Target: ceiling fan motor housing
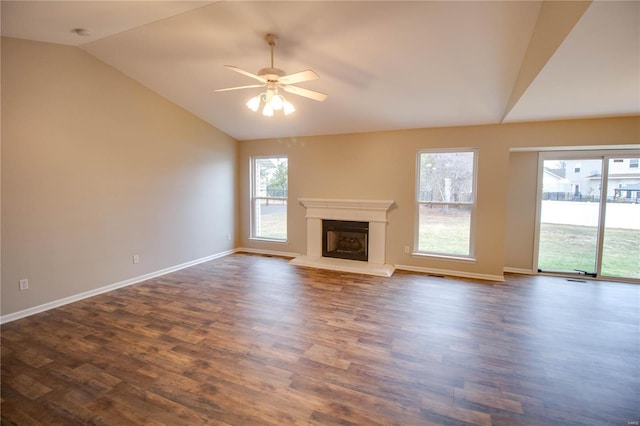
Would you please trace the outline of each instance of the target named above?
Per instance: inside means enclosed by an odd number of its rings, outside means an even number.
[[[277,82],[279,78],[286,75],[286,72],[280,69],[274,68],[264,68],[259,70],[257,75],[261,77],[262,77],[268,81]]]

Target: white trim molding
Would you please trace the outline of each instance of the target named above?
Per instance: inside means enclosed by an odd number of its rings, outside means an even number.
[[[26,309],[6,315],[0,316],[0,325],[43,312],[62,306],[98,295],[145,281],[160,276],[196,265],[202,263],[229,255],[239,251],[236,249],[232,249],[170,267],[122,281],[114,283],[91,290]]]
[[[423,273],[433,275],[437,275],[458,277],[475,279],[489,281],[504,282],[505,280],[503,275],[480,274],[476,273],[453,270],[449,270],[430,268],[396,264],[395,268],[399,270],[404,270],[406,271]]]
[[[562,151],[579,151],[604,150],[608,151],[613,150],[636,150],[640,148],[640,144],[620,144],[616,145],[608,145],[564,146],[550,146],[528,147],[511,147],[508,152],[539,152]]]
[[[531,269],[516,268],[508,267],[504,267],[503,270],[504,272],[508,273],[526,275],[534,275],[535,271]]]
[[[265,255],[271,256],[275,256],[289,258],[294,258],[300,255],[299,253],[286,252],[269,250],[243,247],[239,247],[234,251],[238,252]]]

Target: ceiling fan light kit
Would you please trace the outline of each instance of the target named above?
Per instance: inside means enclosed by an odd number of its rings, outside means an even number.
[[[273,90],[268,90],[261,94],[250,99],[246,104],[249,109],[255,112],[259,109],[261,104],[265,104],[262,110],[262,115],[269,117],[273,116],[275,111],[283,110],[285,115],[289,115],[295,111],[294,106],[281,95],[277,93],[277,89]]]
[[[266,87],[266,91],[250,99],[246,104],[249,109],[256,112],[263,106],[262,110],[262,114],[267,117],[272,117],[275,111],[283,111],[284,115],[289,115],[296,111],[292,103],[286,100],[284,96],[279,93],[279,89],[289,93],[309,98],[318,101],[324,101],[328,95],[293,85],[293,84],[320,78],[315,72],[309,69],[295,73],[287,75],[285,71],[275,68],[273,64],[273,50],[278,38],[272,34],[267,34],[265,38],[270,47],[271,53],[271,67],[260,69],[257,75],[230,65],[225,65],[225,67],[244,75],[259,81],[262,84],[257,84],[220,89],[214,90],[218,92],[259,87]]]

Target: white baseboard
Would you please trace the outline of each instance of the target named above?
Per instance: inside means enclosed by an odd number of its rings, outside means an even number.
[[[502,271],[509,273],[527,275],[533,275],[535,274],[534,270],[529,269],[517,268],[508,267],[504,267]]]
[[[298,253],[284,252],[268,250],[251,248],[240,247],[240,248],[235,249],[235,252],[242,252],[247,253],[267,255],[283,257],[290,258],[295,258],[301,255]]]
[[[395,269],[436,275],[450,276],[483,280],[488,281],[504,282],[504,276],[498,275],[480,274],[460,271],[429,268],[406,265],[400,265],[396,264]]]
[[[237,248],[227,251],[218,253],[205,257],[177,265],[129,279],[108,285],[57,300],[9,314],[0,316],[0,324],[4,324],[16,320],[39,313],[84,299],[138,283],[160,276],[183,269],[237,252]]]

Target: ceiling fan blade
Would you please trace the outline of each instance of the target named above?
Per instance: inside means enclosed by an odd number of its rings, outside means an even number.
[[[235,87],[220,89],[215,89],[214,92],[219,92],[230,91],[234,90],[252,88],[263,87],[266,85],[264,84],[255,84],[253,85],[239,86]]]
[[[229,65],[224,65],[224,67],[225,67],[236,72],[252,78],[257,80],[263,83],[266,83],[266,79],[262,77],[257,75],[241,69],[237,67]]]
[[[322,102],[327,98],[326,94],[295,86],[289,85],[281,85],[282,89],[289,93],[309,98],[318,101]]]
[[[278,79],[279,82],[283,84],[294,84],[307,81],[318,79],[320,77],[312,70],[308,69],[303,71],[283,76]]]

